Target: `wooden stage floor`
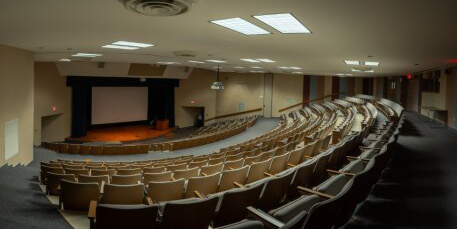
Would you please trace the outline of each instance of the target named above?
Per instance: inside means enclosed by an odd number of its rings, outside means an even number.
[[[112,127],[92,129],[87,131],[87,135],[79,138],[67,138],[66,141],[83,142],[123,142],[143,140],[148,140],[159,137],[159,136],[168,135],[175,130],[175,128],[167,129],[169,130],[159,131],[154,129],[150,126],[144,125],[131,125],[133,126],[128,126]]]

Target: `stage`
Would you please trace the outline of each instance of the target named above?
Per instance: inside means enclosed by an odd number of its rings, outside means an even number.
[[[171,137],[173,135],[172,132],[175,131],[175,128],[171,128],[166,130],[159,131],[150,126],[146,125],[131,125],[127,126],[113,127],[99,128],[91,129],[87,131],[87,135],[82,137],[76,138],[67,138],[66,141],[74,143],[97,142],[111,142],[120,144],[125,143],[132,143],[142,141],[151,140],[158,137],[166,135]]]

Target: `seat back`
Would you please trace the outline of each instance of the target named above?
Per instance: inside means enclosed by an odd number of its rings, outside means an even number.
[[[217,213],[213,220],[213,227],[217,227],[237,222],[247,217],[247,207],[250,206],[257,207],[260,195],[264,186],[264,182],[260,182],[250,187],[242,188],[236,188],[232,190],[225,192],[222,197]]]
[[[287,163],[294,165],[298,165],[300,163],[303,156],[304,155],[305,147],[302,147],[291,151],[289,155],[288,161]]]
[[[98,201],[100,196],[100,187],[98,183],[79,183],[63,180],[60,182],[61,192],[61,198],[64,210],[88,211],[89,207],[91,201]]]
[[[164,166],[161,166],[157,167],[144,167],[143,169],[143,173],[161,173],[166,171],[166,167]]]
[[[143,177],[144,183],[144,184],[148,184],[150,182],[154,182],[171,181],[172,179],[172,175],[174,174],[170,171],[166,172],[158,173],[144,173]]]
[[[219,192],[231,189],[235,187],[233,182],[237,182],[241,184],[245,184],[246,179],[248,171],[249,171],[249,166],[244,166],[244,167],[237,169],[223,171],[221,177],[219,188]]]
[[[259,207],[261,209],[267,211],[274,208],[279,206],[285,198],[285,197],[289,190],[291,186],[291,182],[295,172],[295,169],[291,169],[282,174],[267,180],[264,189],[260,198]]]
[[[40,180],[42,184],[47,184],[47,173],[50,172],[56,174],[64,174],[64,169],[60,167],[51,167],[42,165],[40,168],[41,170],[40,176]]]
[[[253,163],[259,162],[262,157],[262,155],[260,154],[255,156],[249,157],[247,157],[244,159],[243,166],[250,165]]]
[[[296,197],[299,195],[297,188],[299,186],[305,187],[309,187],[312,181],[314,173],[314,169],[315,169],[317,163],[317,159],[310,159],[310,160],[303,163],[297,166],[294,178],[293,178],[289,194],[291,198]]]
[[[197,167],[195,167],[191,169],[181,170],[175,170],[173,174],[173,178],[175,179],[179,179],[181,178],[185,179],[189,179],[193,177],[198,177],[199,175],[199,168]]]
[[[270,159],[263,161],[255,163],[253,163],[250,167],[246,180],[247,185],[248,184],[257,181],[266,177],[267,176],[263,173],[266,172],[267,172],[271,164],[272,160],[271,157]]]
[[[80,175],[78,178],[78,183],[98,183],[101,188],[103,181],[105,185],[109,183],[109,177],[108,175],[90,176],[84,175]]]
[[[309,143],[304,146],[304,151],[303,156],[312,156],[317,143],[317,141],[314,141]],[[302,158],[302,161],[306,160],[306,158]]]
[[[218,164],[209,165],[201,167],[200,174],[203,175],[201,174],[211,175],[216,173],[220,173],[222,170],[224,165],[222,162]]]
[[[46,190],[47,194],[52,195],[59,195],[58,190],[61,180],[76,182],[76,178],[74,174],[58,174],[50,172],[48,172],[47,175],[47,179]]]
[[[165,229],[181,228],[192,229],[199,229],[208,228],[209,225],[214,213],[218,200],[218,196],[213,196],[204,200],[196,199],[186,200],[185,202],[181,201],[173,201],[166,203],[163,211],[163,215],[159,227]]]
[[[200,168],[200,167],[208,165],[208,160],[203,160],[205,161],[191,161],[188,166],[189,169],[196,168]]]
[[[166,171],[172,171],[174,172],[176,170],[183,170],[187,169],[187,164],[185,163],[182,164],[170,165],[169,164],[166,168]]]
[[[287,162],[289,157],[289,153],[286,153],[281,155],[273,157],[272,160],[271,165],[268,172],[274,175],[285,170],[287,167]]]
[[[143,184],[128,185],[106,184],[104,187],[104,191],[102,199],[102,203],[111,204],[144,204],[144,193],[145,189]]]
[[[216,193],[218,189],[218,185],[220,177],[220,173],[215,174],[203,177],[199,177],[189,178],[185,194],[185,198],[195,197],[195,195],[194,191],[199,191],[205,195]]]
[[[91,170],[90,173],[91,176],[96,176],[107,175],[111,178],[114,174],[115,176],[116,171],[114,170]]]
[[[133,175],[113,175],[112,178],[111,182],[112,184],[123,185],[131,185],[138,184],[141,182],[141,178],[142,178],[141,174],[137,174]]]
[[[158,206],[154,205],[121,205],[103,204],[99,204],[96,209],[96,219],[95,224],[97,229],[110,228],[156,228],[156,219],[158,212]]]
[[[177,200],[182,198],[184,193],[185,184],[185,180],[183,179],[178,179],[180,180],[170,181],[160,181],[148,182],[147,196],[151,198],[154,202],[160,202],[164,201]]]
[[[326,175],[326,171],[330,158],[332,155],[333,151],[329,151],[317,156],[317,161],[316,168],[315,166],[312,184],[316,184],[321,181],[324,175]]]
[[[226,171],[224,170],[238,169],[242,167],[243,167],[244,158],[243,160],[242,158],[234,161],[225,161],[223,170]]]
[[[142,169],[140,168],[136,168],[134,169],[118,169],[116,173],[118,175],[131,175],[140,174],[142,173]]]

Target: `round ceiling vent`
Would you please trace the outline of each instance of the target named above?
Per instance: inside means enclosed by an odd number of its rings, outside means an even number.
[[[196,4],[201,0],[118,0],[123,4],[125,8],[131,11],[145,15],[152,16],[172,16],[182,14],[188,12]]]

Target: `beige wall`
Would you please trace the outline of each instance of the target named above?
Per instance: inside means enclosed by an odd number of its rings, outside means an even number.
[[[324,78],[324,83],[325,81],[324,88],[324,96],[329,95],[333,94],[332,93],[332,76],[323,76]],[[330,101],[333,99],[330,97],[328,97],[323,100],[325,101]]]
[[[355,84],[354,93],[355,95],[360,94],[362,93],[363,89],[363,78],[359,77],[356,77],[355,80]]]
[[[37,62],[35,65],[35,103],[34,126],[35,130],[34,141],[34,145],[39,145],[44,142],[62,141],[71,134],[71,88],[66,86],[66,77],[60,75],[57,67],[54,62]],[[56,111],[51,110],[56,106]]]
[[[422,92],[422,97],[421,106],[424,107],[436,107],[442,109],[446,109],[446,82],[447,78],[444,72],[444,70],[441,70],[440,85],[440,93],[426,92]],[[421,110],[422,115],[427,115],[428,110]]]
[[[34,91],[33,53],[31,52],[11,47],[0,45],[0,166],[7,164],[15,165],[19,163],[22,164],[27,164],[33,160],[33,113]],[[19,144],[19,153],[5,162],[4,124],[17,118],[19,122],[18,134]]]
[[[273,109],[272,114],[273,117],[278,117],[284,113],[290,112],[292,110],[289,110],[282,112],[277,111],[292,104],[288,104],[287,105],[288,101],[294,100],[296,104],[303,101],[303,75],[278,74],[274,74],[273,89],[273,101],[272,105]],[[295,109],[302,108],[300,106]]]

